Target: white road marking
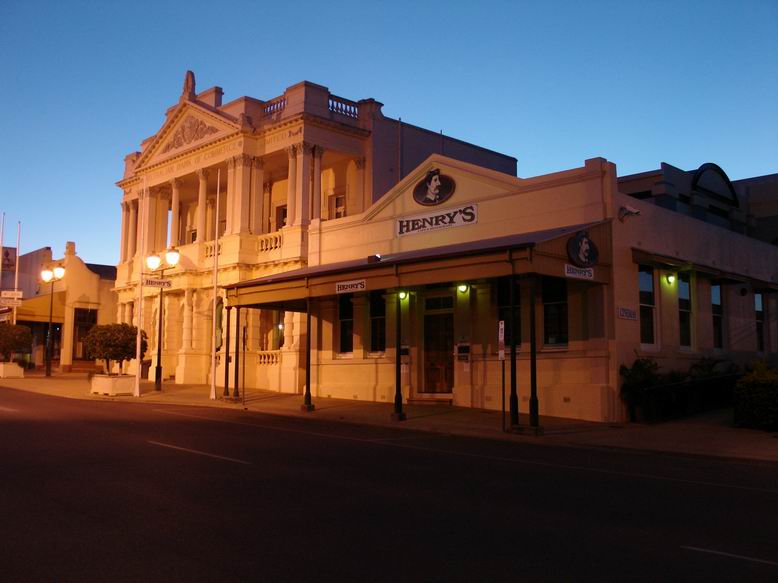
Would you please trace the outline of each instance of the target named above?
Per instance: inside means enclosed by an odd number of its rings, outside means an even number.
[[[153,411],[160,413],[204,420],[213,422],[237,425],[280,432],[300,434],[326,438],[370,444],[387,447],[391,447],[464,457],[511,463],[580,471],[633,478],[647,479],[670,482],[737,490],[766,493],[778,496],[778,490],[772,489],[676,478],[643,473],[623,472],[621,471],[524,459],[459,452],[388,441],[347,436],[332,435],[327,433],[296,429],[275,427],[261,424],[222,419],[159,409]]]
[[[251,462],[214,454],[172,445],[154,441],[148,440],[148,443],[171,449],[218,459],[246,465],[253,465]]]
[[[769,561],[730,553],[695,547],[681,546],[680,548],[687,550],[723,556],[742,560],[774,566],[778,566],[778,562]]]
[[[18,412],[18,410],[16,409],[11,408],[3,407],[0,406],[0,411],[7,412]]]

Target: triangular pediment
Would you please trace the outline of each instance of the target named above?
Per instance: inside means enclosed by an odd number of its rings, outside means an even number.
[[[159,163],[207,143],[239,131],[240,127],[237,123],[225,115],[190,102],[183,102],[167,120],[144,151],[136,167],[138,169]]]
[[[380,221],[390,218],[418,214],[455,207],[506,193],[516,188],[520,179],[492,170],[438,155],[432,155],[365,212],[364,221]],[[433,186],[434,193],[428,197],[426,182],[433,172],[439,174],[437,187]]]

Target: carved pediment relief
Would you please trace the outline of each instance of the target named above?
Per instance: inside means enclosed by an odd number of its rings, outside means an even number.
[[[211,134],[217,133],[219,130],[215,127],[207,124],[202,120],[190,115],[188,115],[174,133],[170,139],[161,150],[163,154],[190,144],[203,138]]]

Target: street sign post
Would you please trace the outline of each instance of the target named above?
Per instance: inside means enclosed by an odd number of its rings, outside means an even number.
[[[502,425],[502,430],[505,431],[505,345],[504,338],[505,324],[504,320],[500,320],[498,326],[498,349],[499,359],[501,362],[501,379]]]

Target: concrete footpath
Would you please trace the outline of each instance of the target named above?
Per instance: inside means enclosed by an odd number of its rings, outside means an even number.
[[[456,435],[513,441],[519,443],[659,452],[677,455],[705,456],[778,463],[778,433],[732,427],[732,410],[721,410],[703,414],[687,419],[652,425],[599,423],[549,417],[540,417],[543,435],[519,435],[502,431],[503,420],[500,412],[440,405],[416,404],[403,405],[408,420],[401,422],[391,420],[392,404],[314,397],[315,412],[301,412],[302,396],[298,395],[251,389],[237,401],[221,398],[222,389],[217,387],[218,400],[210,400],[210,387],[203,385],[178,385],[168,382],[157,393],[152,382],[142,382],[140,398],[128,396],[112,397],[89,394],[89,380],[84,373],[56,373],[50,378],[31,373],[24,379],[0,379],[0,387],[4,387],[60,397],[93,400],[198,406],[258,412],[277,415],[314,418],[330,421],[384,426]],[[520,415],[520,425],[528,425],[527,415]]]

